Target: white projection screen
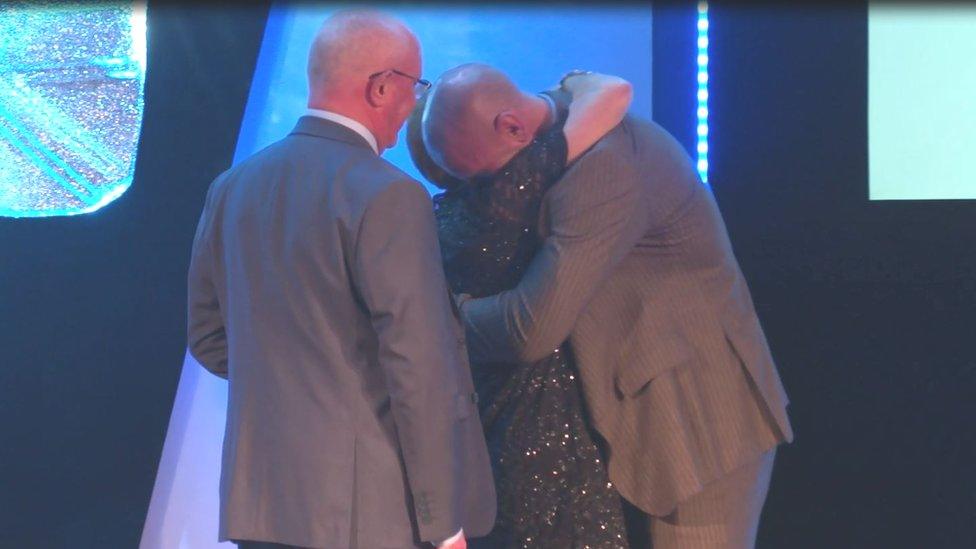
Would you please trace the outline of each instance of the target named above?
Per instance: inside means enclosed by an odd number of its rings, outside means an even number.
[[[964,3],[942,3],[910,5],[875,1],[869,5],[868,32],[868,107],[869,191],[870,200],[976,199],[976,5]]]

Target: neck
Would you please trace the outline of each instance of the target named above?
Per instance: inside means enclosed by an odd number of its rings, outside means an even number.
[[[553,123],[550,107],[546,100],[536,95],[527,96],[526,97],[526,129],[533,137]]]
[[[386,148],[382,142],[381,136],[373,120],[368,111],[349,102],[343,101],[323,99],[321,100],[314,100],[310,99],[307,104],[307,108],[329,111],[350,118],[361,124],[369,130],[377,141],[377,145],[381,151]]]

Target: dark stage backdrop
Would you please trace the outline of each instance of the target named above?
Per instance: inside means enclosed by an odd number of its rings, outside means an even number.
[[[120,199],[94,214],[65,218],[33,219],[0,218],[0,473],[0,548],[137,548],[185,350],[185,278],[190,246],[206,188],[213,177],[230,165],[267,12],[265,8],[234,9],[214,5],[200,6],[150,3],[148,7],[148,55],[144,119],[134,183]]]
[[[955,548],[976,546],[976,355],[972,348],[976,323],[976,201],[868,202],[867,168],[867,8],[863,5],[777,7],[766,3],[751,8],[710,3],[711,62],[710,177],[790,397],[796,442],[779,453],[758,543],[762,548]]]

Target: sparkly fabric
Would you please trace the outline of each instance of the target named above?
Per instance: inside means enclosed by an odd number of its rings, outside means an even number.
[[[498,495],[498,520],[489,536],[468,541],[471,548],[611,548],[628,547],[620,498],[611,484],[595,435],[587,426],[584,405],[569,346],[565,344],[548,357],[532,364],[472,364]],[[515,287],[542,241],[535,228],[542,195],[561,176],[566,164],[566,143],[562,128],[566,117],[565,98],[555,93],[559,107],[558,121],[540,135],[493,178],[454,186],[434,199],[445,272],[452,291],[480,297]]]
[[[115,199],[129,187],[133,177],[136,150],[143,111],[143,86],[145,70],[145,15],[143,9],[129,2],[81,3],[19,1],[0,3],[0,215],[18,217],[67,215],[93,211]]]

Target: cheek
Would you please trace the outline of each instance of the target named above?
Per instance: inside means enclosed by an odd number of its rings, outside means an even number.
[[[412,112],[416,104],[416,99],[411,92],[411,94],[408,99],[405,100],[401,110],[402,119],[406,119]]]
[[[482,154],[480,150],[472,151],[471,165],[470,168],[473,174],[481,174],[493,172],[493,167],[489,159]]]

